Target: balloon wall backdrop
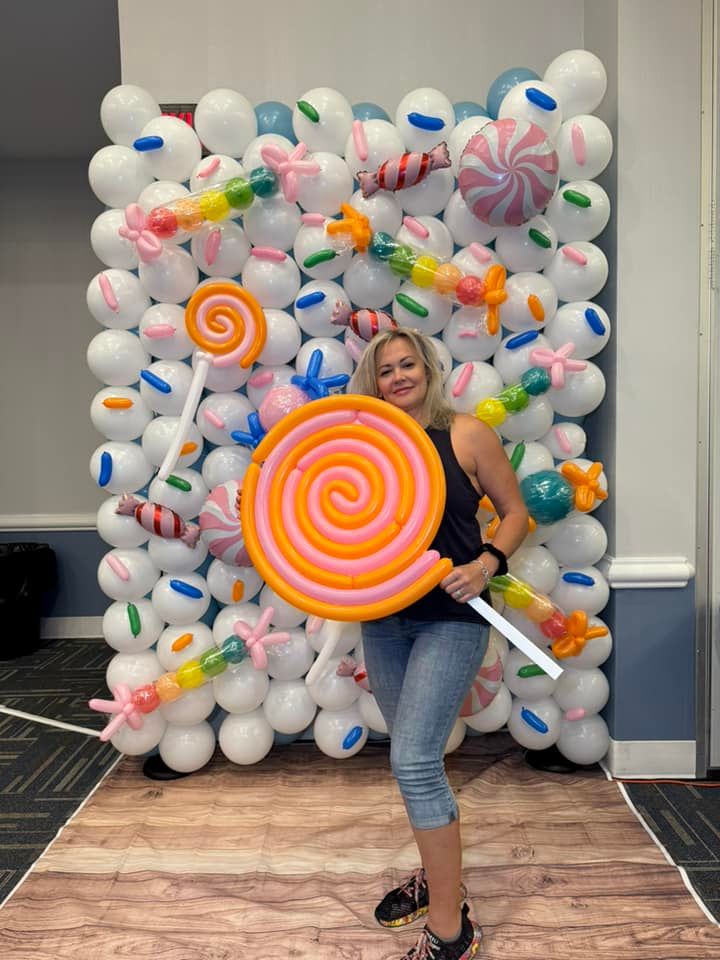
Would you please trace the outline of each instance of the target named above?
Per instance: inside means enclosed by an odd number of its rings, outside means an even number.
[[[507,727],[520,744],[537,750],[554,744],[573,762],[593,763],[606,753],[609,733],[599,714],[609,695],[602,667],[613,639],[599,615],[608,601],[608,585],[597,567],[608,540],[593,511],[608,495],[605,474],[587,449],[583,418],[602,403],[606,382],[593,359],[608,342],[612,321],[594,299],[608,279],[608,261],[596,241],[611,216],[609,197],[595,181],[612,157],[612,134],[594,112],[605,94],[605,69],[592,53],[575,49],[556,58],[541,77],[526,68],[511,68],[492,82],[484,108],[472,100],[453,105],[441,91],[425,87],[407,93],[391,117],[375,103],[352,104],[328,87],[304,91],[292,106],[272,102],[253,107],[240,92],[218,88],[201,97],[192,126],[162,112],[148,92],[126,84],[107,92],[100,110],[109,141],[89,162],[89,185],[107,208],[91,226],[91,246],[103,266],[87,287],[87,306],[101,328],[87,348],[88,365],[102,385],[91,403],[91,419],[104,440],[91,456],[90,471],[107,498],[98,511],[97,528],[108,549],[98,568],[99,585],[110,600],[103,622],[104,639],[116,651],[106,674],[111,698],[90,704],[109,715],[105,735],[123,752],[139,755],[158,747],[163,760],[178,772],[199,769],[218,746],[236,764],[258,763],[275,743],[311,736],[330,757],[350,757],[386,729],[365,675],[358,619],[395,610],[445,576],[446,562],[427,549],[442,511],[444,482],[424,439],[396,422],[341,396],[365,345],[379,329],[412,326],[433,337],[451,405],[486,421],[502,438],[530,513],[529,536],[491,587],[495,609],[564,668],[555,680],[493,628],[487,655],[447,744],[449,752],[467,735]],[[486,497],[477,516],[491,540],[499,520]]]

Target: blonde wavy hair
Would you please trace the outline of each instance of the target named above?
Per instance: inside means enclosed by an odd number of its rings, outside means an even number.
[[[447,401],[443,392],[443,379],[438,357],[430,338],[418,331],[408,328],[399,328],[382,331],[373,337],[365,349],[348,386],[348,392],[375,397],[379,396],[377,384],[377,358],[380,351],[388,344],[403,337],[409,343],[424,365],[428,385],[423,409],[423,413],[428,422],[428,426],[438,429],[450,429],[456,413]]]

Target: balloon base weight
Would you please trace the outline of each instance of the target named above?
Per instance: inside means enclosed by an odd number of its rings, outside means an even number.
[[[167,766],[159,754],[154,754],[147,757],[143,764],[142,771],[144,776],[149,779],[159,781],[168,781],[183,778],[191,774],[190,773],[177,771]]]
[[[527,749],[524,755],[525,759],[529,766],[541,771],[562,774],[572,773],[578,769],[578,766],[561,754],[555,745],[542,750],[535,750]]]

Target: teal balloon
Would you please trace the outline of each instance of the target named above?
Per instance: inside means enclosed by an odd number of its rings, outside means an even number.
[[[255,106],[258,128],[258,135],[272,133],[286,137],[293,143],[298,143],[292,125],[292,111],[287,105],[277,101],[266,101]]]
[[[520,490],[530,515],[538,524],[550,524],[558,521],[567,516],[574,509],[574,490],[571,484],[558,472],[554,470],[543,470],[530,475],[523,479],[520,484]]]
[[[529,68],[521,67],[510,68],[499,75],[490,86],[487,97],[487,110],[490,117],[497,119],[498,114],[501,103],[508,92],[519,83],[531,80],[540,80],[540,76]]]
[[[361,102],[352,106],[352,110],[354,119],[364,121],[374,119],[379,119],[391,122],[388,114],[383,108],[376,104],[371,102]]]
[[[463,101],[453,104],[456,124],[466,119],[476,116],[486,117],[490,116],[486,109],[478,103],[471,101]]]
[[[538,396],[544,394],[550,389],[551,383],[551,377],[549,373],[546,369],[539,367],[532,367],[521,374],[521,384],[528,394],[532,396]]]

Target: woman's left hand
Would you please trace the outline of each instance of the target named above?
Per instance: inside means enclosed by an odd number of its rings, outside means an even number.
[[[494,557],[486,555],[483,559],[482,564],[475,562],[454,567],[450,574],[439,583],[441,587],[458,602],[464,603],[479,596],[487,586],[488,578],[482,566],[492,575],[490,564],[496,566],[497,562]]]

